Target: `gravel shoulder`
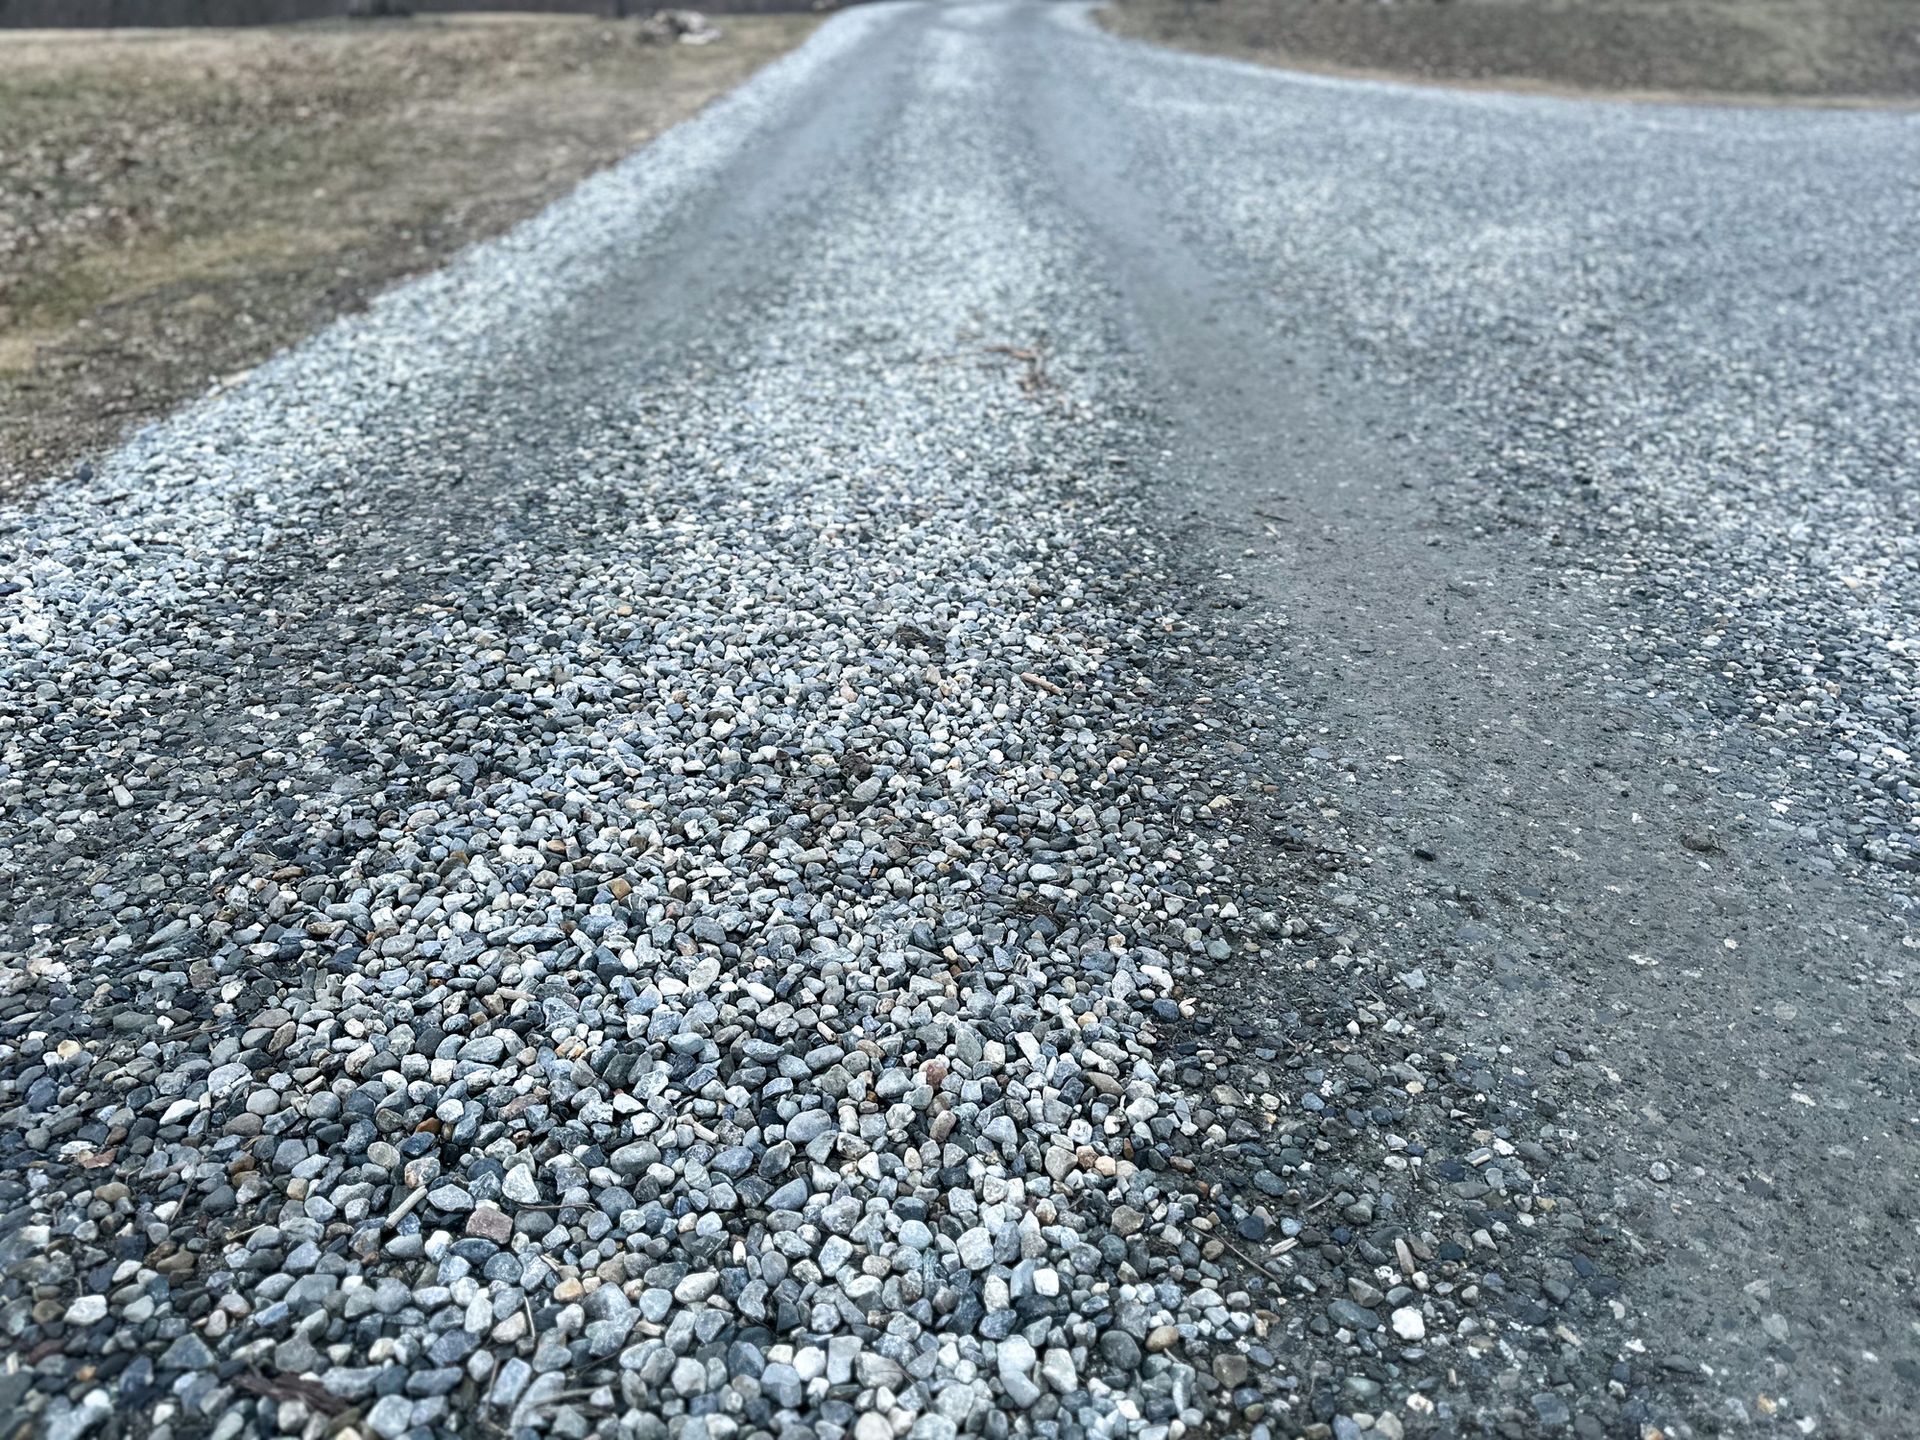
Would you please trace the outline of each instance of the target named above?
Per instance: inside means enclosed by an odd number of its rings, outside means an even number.
[[[1120,35],[1285,67],[1459,85],[1656,99],[1844,104],[1911,103],[1920,99],[1920,34],[1906,0],[1410,0],[1410,4],[1331,3],[1327,0],[1117,0],[1101,12],[1103,23]]]
[[[817,22],[809,16],[730,17],[718,44],[641,44],[636,27],[577,17],[485,16],[193,31],[11,32],[0,52],[0,296],[0,488],[36,484],[101,453],[129,431],[364,303],[381,290],[536,212],[579,181],[690,114],[802,39]]]

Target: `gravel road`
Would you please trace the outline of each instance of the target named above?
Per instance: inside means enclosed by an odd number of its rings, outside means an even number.
[[[1920,686],[1920,117],[1611,106],[1306,79],[1117,41],[1068,5],[868,6],[530,223],[334,327],[0,518],[0,1417],[45,1436],[957,1437],[1906,1435],[1918,1429]]]

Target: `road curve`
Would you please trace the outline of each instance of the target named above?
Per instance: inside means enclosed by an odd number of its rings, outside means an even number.
[[[1920,116],[1610,105],[1304,78],[1118,42],[1072,6],[867,6],[535,220],[316,336],[0,519],[0,1411],[11,1434],[738,1437],[1175,1436],[1911,1434],[1920,1385],[1916,671],[1920,649]]]

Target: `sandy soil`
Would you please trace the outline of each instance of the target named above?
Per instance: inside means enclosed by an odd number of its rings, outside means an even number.
[[[1920,5],[1911,0],[1395,0],[1116,0],[1102,15],[1112,30],[1139,38],[1301,68],[1395,75],[1429,81],[1625,94],[1652,98],[1877,101],[1920,99]]]
[[[642,44],[636,25],[573,17],[472,17],[204,31],[18,32],[0,52],[0,395],[0,491],[38,482],[112,443],[129,425],[161,413],[470,241],[504,228],[694,110],[800,40],[816,21],[807,15],[725,16],[718,44]]]

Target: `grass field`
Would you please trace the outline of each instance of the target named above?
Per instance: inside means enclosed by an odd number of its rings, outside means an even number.
[[[12,32],[0,50],[0,406],[0,490],[43,477],[363,301],[402,275],[432,266],[464,243],[506,227],[697,108],[803,38],[816,21],[805,15],[723,17],[724,38],[713,45],[642,44],[636,26],[579,17],[471,17],[218,31]]]
[[[1775,100],[1909,100],[1920,97],[1920,4],[1915,0],[1391,0],[1116,0],[1102,15],[1111,29],[1140,38],[1294,67],[1392,75],[1428,81],[1690,98],[1748,97]]]

